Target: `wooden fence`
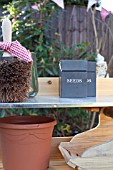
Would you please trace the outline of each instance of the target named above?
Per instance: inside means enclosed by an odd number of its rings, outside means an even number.
[[[60,34],[59,39],[65,43],[65,45],[69,45],[71,47],[75,44],[83,42],[91,42],[91,47],[95,52],[95,40],[94,31],[92,23],[91,16],[92,16],[90,10],[88,13],[85,7],[81,7],[73,5],[69,5],[71,6],[65,6],[65,10],[60,10],[58,14],[53,16],[50,23],[49,23],[51,28],[53,28],[54,29],[50,29],[49,34],[51,37],[58,38],[58,36],[55,36],[55,32],[57,32]],[[102,24],[102,20],[100,16],[100,12],[96,11],[96,16],[95,18],[97,30],[100,42],[102,38],[102,47],[100,53],[104,56],[106,61],[109,62],[110,59],[113,54],[113,16],[111,13],[104,24],[103,22]],[[2,11],[2,8],[0,8],[0,15]]]
[[[83,42],[91,42],[92,47],[91,47],[94,51],[95,49],[95,39],[93,26],[91,18],[92,16],[90,10],[88,13],[85,7],[80,7],[76,6],[72,5],[74,6],[66,6],[64,11],[61,10],[57,16],[58,17],[53,17],[52,21],[52,25],[54,29],[54,31],[50,33],[52,37],[55,37],[54,34],[55,31],[59,33],[60,35],[59,39],[65,43],[67,45],[72,46],[75,44]],[[102,39],[102,47],[100,51],[100,52],[105,58],[108,63],[110,59],[113,54],[113,16],[111,13],[108,20],[108,16],[105,23],[103,22],[100,16],[100,12],[96,11],[95,19],[96,23],[97,31],[99,39],[100,42]]]

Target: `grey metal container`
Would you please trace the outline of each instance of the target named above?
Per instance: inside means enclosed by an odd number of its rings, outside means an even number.
[[[94,62],[88,61],[87,68],[87,96],[90,97],[96,97],[96,62]]]
[[[59,64],[59,68],[60,84],[60,97],[65,98],[82,98],[87,97],[87,61],[85,60],[61,60]]]

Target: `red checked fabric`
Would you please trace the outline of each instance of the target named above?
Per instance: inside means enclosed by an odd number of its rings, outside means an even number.
[[[32,62],[32,59],[30,51],[28,50],[24,47],[16,40],[17,41],[9,42],[0,42],[0,48],[5,51],[17,57],[22,60],[26,61],[27,62]]]

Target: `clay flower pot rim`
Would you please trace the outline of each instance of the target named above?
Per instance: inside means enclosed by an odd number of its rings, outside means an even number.
[[[55,126],[56,124],[56,119],[55,121],[52,117],[42,116],[12,116],[8,117],[0,118],[0,128],[4,128],[7,129],[5,128],[14,129],[29,129],[33,128],[31,129],[42,128],[46,128],[51,126]]]
[[[53,130],[56,123],[56,122],[53,118],[45,116],[11,116],[9,117],[1,118],[0,121],[0,136],[2,153],[2,160],[4,168],[4,169],[11,170],[38,170],[44,170],[48,169],[49,163],[50,153],[51,149],[52,135]]]

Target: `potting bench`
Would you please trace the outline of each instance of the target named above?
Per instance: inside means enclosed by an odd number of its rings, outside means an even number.
[[[38,78],[39,87],[39,91],[37,96],[34,98],[29,99],[25,102],[21,103],[0,103],[0,108],[57,108],[76,107],[80,107],[85,108],[93,112],[99,112],[100,108],[108,107],[112,107],[113,105],[113,79],[111,78],[107,79],[103,78],[101,79],[97,79],[97,83],[96,90],[97,95],[95,99],[95,97],[82,98],[74,99],[65,98],[65,99],[59,97],[59,78]],[[101,114],[100,117],[100,123],[98,127],[90,131],[86,131],[86,132],[76,136],[73,141],[76,145],[76,148],[75,146],[76,151],[79,155],[86,149],[99,143],[103,142],[107,140],[111,140],[113,137],[113,122],[112,118],[109,117]],[[62,141],[65,142],[71,141],[72,137],[54,137],[52,141],[52,146],[51,155],[50,166],[48,170],[69,170],[73,169],[71,168],[67,165],[66,164],[59,150],[58,151],[58,146]],[[0,168],[2,170],[3,170],[2,166],[2,162],[1,161]]]

